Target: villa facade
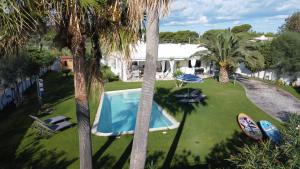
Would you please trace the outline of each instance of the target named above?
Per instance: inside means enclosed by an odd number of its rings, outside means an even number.
[[[201,75],[210,74],[213,69],[214,65],[211,63],[206,63],[200,60],[202,56],[194,56],[192,55],[199,51],[207,52],[207,48],[197,45],[199,44],[159,44],[158,53],[158,60],[156,78],[159,79],[173,79],[173,74],[176,70],[180,70],[184,73],[195,74]],[[126,81],[137,80],[142,79],[145,65],[146,57],[146,43],[140,42],[131,49],[130,59],[125,60],[121,53],[116,53],[105,57],[103,63],[111,67],[111,69],[115,74],[119,76],[121,80]]]

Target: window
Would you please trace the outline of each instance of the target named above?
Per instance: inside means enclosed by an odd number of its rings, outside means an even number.
[[[195,67],[201,67],[201,61],[200,60],[196,60],[196,64]]]
[[[201,67],[201,61],[200,60],[196,60],[195,68],[196,66],[196,68]],[[189,68],[192,68],[191,61],[192,60],[189,60],[188,65]]]

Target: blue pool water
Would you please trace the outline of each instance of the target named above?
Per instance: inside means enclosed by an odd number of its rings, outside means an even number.
[[[97,128],[97,132],[104,133],[110,133],[114,135],[131,132],[135,129],[136,116],[138,109],[139,101],[141,92],[138,90],[129,90],[127,91],[109,92],[104,94],[101,111]],[[153,101],[152,111],[151,116],[150,129],[163,129],[172,128],[174,125],[174,119],[173,121],[163,114],[163,111],[157,103]]]

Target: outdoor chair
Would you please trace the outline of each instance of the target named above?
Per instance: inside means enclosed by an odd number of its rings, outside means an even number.
[[[36,129],[38,131],[38,135],[43,136],[49,136],[62,130],[69,127],[72,127],[72,123],[71,123],[68,121],[63,121],[58,123],[52,124],[48,124],[43,121],[39,119],[37,119],[34,121],[34,125],[33,123],[32,128]]]
[[[55,123],[63,121],[67,119],[67,117],[63,116],[57,116],[49,118],[43,121],[37,117],[32,115],[30,115],[28,116],[37,121],[38,121],[48,124],[55,124]]]
[[[201,95],[201,92],[199,90],[195,89],[190,92],[183,94],[176,94],[175,97],[180,98],[193,98],[197,97]]]
[[[50,136],[53,133],[55,133],[59,131],[68,127],[70,127],[73,125],[68,121],[66,121],[67,117],[63,116],[56,116],[51,118],[45,119],[47,120],[42,120],[35,116],[31,115],[28,116],[35,120],[33,125],[31,126],[38,131],[38,135],[46,135]]]
[[[206,95],[200,94],[200,95],[196,97],[184,98],[179,100],[179,102],[184,103],[196,103],[203,102],[206,97]]]

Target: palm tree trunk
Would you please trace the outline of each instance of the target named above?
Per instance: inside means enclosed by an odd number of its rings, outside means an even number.
[[[224,83],[230,82],[229,81],[228,72],[225,66],[220,66],[220,67],[219,82]]]
[[[86,39],[86,35],[82,33],[79,19],[77,15],[77,10],[76,6],[76,2],[74,5],[75,7],[71,10],[74,10],[73,15],[71,15],[71,20],[68,31],[71,36],[71,49],[73,56],[74,78],[75,96],[76,108],[76,112],[78,124],[79,139],[80,161],[80,169],[92,169],[92,155],[91,138],[90,115],[88,100],[87,85],[86,70],[85,45]]]
[[[133,145],[131,154],[130,163],[130,169],[143,169],[145,165],[147,148],[148,134],[152,107],[154,91],[155,80],[156,68],[156,64],[158,56],[159,31],[159,15],[158,8],[152,8],[147,11],[148,18],[148,22],[146,34],[146,57],[144,77],[140,102],[137,117],[134,135]]]

